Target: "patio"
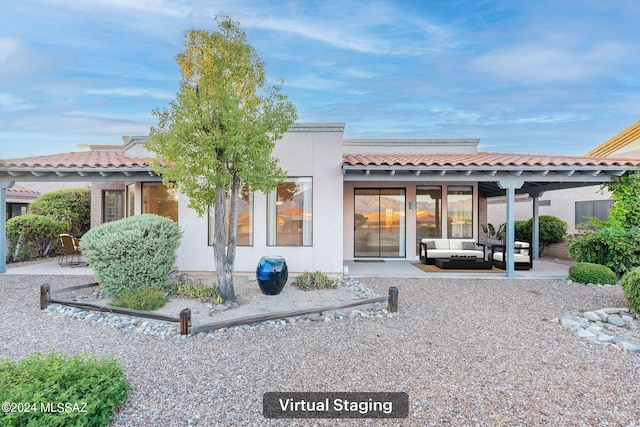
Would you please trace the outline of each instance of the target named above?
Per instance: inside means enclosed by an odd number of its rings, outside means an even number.
[[[447,271],[432,273],[425,272],[414,266],[411,262],[403,260],[385,261],[368,262],[344,261],[348,269],[348,275],[352,277],[382,277],[405,278],[464,278],[501,279],[506,279],[503,269],[497,274],[484,272],[480,270],[476,273],[466,273]],[[71,268],[59,266],[56,260],[51,260],[17,267],[13,267],[9,263],[6,275],[86,275],[90,276],[94,274],[90,267],[80,266]],[[515,271],[515,278],[526,279],[563,279],[568,277],[568,266],[545,258],[535,260],[531,270]],[[254,272],[237,272],[238,275],[247,276],[254,275]]]

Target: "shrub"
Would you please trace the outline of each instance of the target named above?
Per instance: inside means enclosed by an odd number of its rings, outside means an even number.
[[[328,289],[333,289],[337,288],[337,281],[329,278],[328,276],[319,271],[313,272],[305,271],[293,281],[293,286],[305,291],[311,290]]]
[[[166,283],[176,258],[176,253],[182,234],[178,225],[170,219],[151,214],[144,214],[106,223],[88,231],[81,240],[80,249],[87,262],[91,265],[97,281],[109,295],[116,297],[125,290],[132,290],[145,286],[152,288],[162,288]]]
[[[91,205],[91,196],[90,189],[84,188],[78,188],[74,189],[66,189],[49,192],[42,195],[33,201],[30,205],[30,212],[34,214],[53,217],[53,218],[66,223],[68,227],[64,232],[79,237],[89,230],[90,225]]]
[[[634,311],[640,314],[640,267],[636,267],[624,275],[621,281],[621,286],[625,297],[629,303],[630,308]]]
[[[625,229],[614,227],[604,227],[591,233],[575,237],[567,245],[568,251],[572,258],[580,262],[587,262],[605,265],[615,272],[618,277],[622,276],[632,268],[640,265],[640,229],[637,228]]]
[[[53,353],[46,355],[36,353],[17,363],[13,363],[8,359],[0,360],[0,402],[29,403],[34,411],[0,412],[0,426],[107,426],[114,417],[116,408],[125,404],[129,388],[129,384],[119,363],[111,359],[99,359],[85,355],[67,357]],[[61,403],[76,404],[73,411],[66,411],[56,405]],[[47,411],[47,404],[55,406]]]
[[[187,281],[182,283],[176,284],[171,288],[170,293],[172,295],[181,296],[189,298],[198,298],[202,301],[208,301],[217,304],[221,304],[223,300],[219,293],[218,285],[210,286],[202,282],[194,281]]]
[[[58,221],[46,216],[31,214],[27,214],[10,218],[6,223],[6,235],[9,240],[9,244],[7,248],[7,259],[13,259],[16,247],[20,242],[20,247],[16,261],[22,261],[45,255],[46,252],[56,248],[58,243],[58,236],[66,231],[67,227],[66,223]]]
[[[540,246],[539,251],[541,255],[547,245],[554,243],[560,243],[565,239],[568,226],[566,222],[557,217],[548,215],[542,215],[538,217],[539,223],[539,242]],[[515,236],[516,240],[526,241],[531,242],[532,238],[532,231],[533,223],[532,219],[524,221],[515,221]]]
[[[603,265],[585,262],[580,262],[573,265],[569,268],[569,277],[573,280],[580,283],[607,284],[615,285],[617,281],[617,278],[614,272],[610,268]]]
[[[135,289],[128,289],[123,291],[108,304],[113,306],[145,311],[152,311],[162,307],[166,304],[167,299],[163,289],[151,288],[145,286]]]

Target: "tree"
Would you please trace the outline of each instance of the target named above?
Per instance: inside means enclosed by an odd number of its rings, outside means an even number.
[[[238,215],[238,201],[241,187],[245,186],[251,191],[271,191],[286,178],[286,173],[271,154],[275,144],[295,121],[297,117],[295,108],[281,92],[282,81],[260,93],[266,82],[265,67],[253,47],[247,43],[245,34],[237,22],[227,17],[219,17],[217,31],[190,30],[185,33],[184,50],[175,58],[181,69],[181,81],[179,91],[168,109],[156,109],[152,112],[158,119],[158,127],[152,127],[145,146],[159,156],[150,162],[155,171],[162,175],[164,184],[176,187],[190,199],[190,205],[202,217],[210,206],[214,205],[214,255],[219,291],[225,301],[235,301],[233,281]],[[229,236],[227,242],[225,226],[228,217],[229,223]],[[230,202],[230,212],[225,211],[227,198]]]

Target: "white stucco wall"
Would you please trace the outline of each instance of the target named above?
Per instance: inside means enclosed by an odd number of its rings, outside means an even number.
[[[239,273],[254,273],[260,257],[267,255],[279,255],[285,257],[290,273],[319,270],[328,273],[342,273],[343,256],[342,249],[343,212],[342,177],[341,166],[343,125],[306,124],[293,126],[276,145],[274,156],[279,158],[281,167],[286,170],[289,177],[312,177],[313,245],[302,247],[267,246],[267,195],[258,192],[254,193],[254,236],[253,247],[237,246],[235,271]],[[180,194],[179,203],[179,224],[185,232],[178,253],[178,268],[182,271],[215,271],[212,246],[208,246],[208,226],[206,217],[199,218],[194,210],[187,207],[188,198]]]

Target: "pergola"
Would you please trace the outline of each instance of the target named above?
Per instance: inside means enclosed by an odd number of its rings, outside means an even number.
[[[507,261],[506,277],[515,277],[514,257],[508,255],[514,253],[515,230],[514,202],[516,194],[529,194],[533,201],[533,218],[532,257],[537,258],[539,246],[538,201],[543,192],[553,190],[595,185],[613,181],[627,172],[637,170],[640,165],[640,160],[622,159],[492,153],[480,153],[464,154],[400,154],[344,155],[342,169],[345,181],[373,181],[380,182],[409,181],[431,183],[446,181],[451,182],[477,182],[480,195],[484,197],[506,196],[506,210],[507,228],[506,245]]]

